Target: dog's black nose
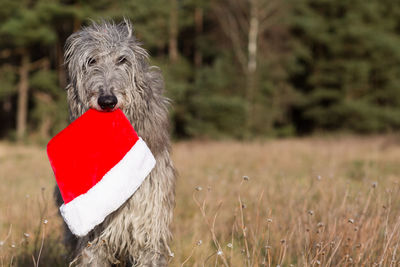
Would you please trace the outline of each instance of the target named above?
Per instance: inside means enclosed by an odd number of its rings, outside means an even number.
[[[118,101],[116,97],[113,95],[107,95],[103,96],[100,96],[98,99],[98,103],[100,107],[104,110],[109,110],[113,109],[116,105]]]

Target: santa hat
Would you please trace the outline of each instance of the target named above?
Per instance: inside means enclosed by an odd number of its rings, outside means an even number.
[[[78,236],[84,236],[97,225],[101,223],[108,215],[120,207],[137,189],[155,165],[155,159],[144,141],[138,136],[130,123],[121,110],[110,112],[102,112],[90,109],[58,134],[48,143],[47,150],[48,156],[56,178],[64,203],[60,208],[61,213],[72,233]]]

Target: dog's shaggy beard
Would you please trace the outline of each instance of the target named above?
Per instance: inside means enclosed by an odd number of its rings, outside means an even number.
[[[70,239],[69,244],[75,251],[77,262],[81,265],[106,266],[111,263],[130,264],[141,266],[165,266],[165,253],[169,250],[167,243],[170,238],[169,224],[171,220],[174,202],[175,172],[169,154],[168,114],[167,109],[168,101],[162,94],[164,86],[162,77],[157,68],[149,66],[146,52],[132,34],[132,28],[128,20],[118,25],[106,22],[91,25],[72,35],[67,39],[65,58],[69,80],[67,88],[67,95],[71,122],[90,108],[104,110],[99,104],[99,97],[112,95],[118,99],[116,105],[106,111],[120,108],[131,122],[137,132],[145,141],[154,155],[157,162],[156,166],[135,194],[119,210],[107,217],[104,223],[97,227],[84,238],[76,239]],[[59,198],[59,204],[63,201]],[[67,228],[67,234],[71,237]]]

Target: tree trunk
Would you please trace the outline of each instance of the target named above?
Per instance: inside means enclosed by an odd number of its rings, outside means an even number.
[[[195,10],[194,18],[195,20],[196,38],[196,42],[194,56],[194,62],[196,67],[200,67],[202,64],[202,54],[201,50],[199,46],[200,36],[202,35],[203,29],[203,8],[199,7],[196,7]]]
[[[250,0],[250,22],[249,26],[248,43],[248,69],[249,73],[253,73],[256,71],[257,67],[257,40],[259,28],[259,21],[257,13],[258,0]]]
[[[259,30],[258,4],[258,0],[250,0],[250,19],[248,37],[248,54],[247,77],[247,99],[249,107],[248,116],[248,129],[250,130],[253,125],[255,100],[256,90],[257,86],[256,82],[257,60],[257,41]]]
[[[177,40],[178,36],[178,4],[177,0],[170,0],[170,6],[169,37],[169,58],[171,62],[176,62],[178,58],[178,44]]]
[[[82,24],[82,23],[81,19],[76,16],[75,16],[73,20],[73,32],[75,32],[79,30],[81,28]],[[82,8],[80,4],[79,3],[75,5],[75,8],[78,10]]]
[[[28,51],[23,51],[21,55],[21,65],[19,68],[19,75],[18,92],[17,115],[17,130],[16,128],[17,136],[17,140],[20,141],[23,139],[26,134],[27,117],[28,105],[28,98],[29,80],[30,57]]]

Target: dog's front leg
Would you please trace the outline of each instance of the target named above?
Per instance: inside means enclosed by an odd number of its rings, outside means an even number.
[[[81,252],[75,259],[70,266],[85,267],[110,267],[114,265],[108,260],[107,255],[108,255],[104,246],[96,247],[92,246],[94,247],[88,247],[84,248]]]

